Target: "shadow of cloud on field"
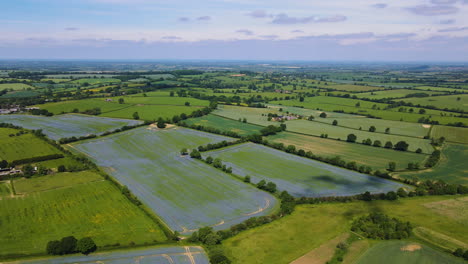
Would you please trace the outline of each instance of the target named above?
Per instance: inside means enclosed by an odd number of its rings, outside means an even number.
[[[327,175],[321,175],[316,177],[315,178],[314,176],[313,181],[318,180],[324,182],[333,184],[338,185],[348,186],[349,185],[355,184],[355,183],[349,180],[345,179],[340,179]]]

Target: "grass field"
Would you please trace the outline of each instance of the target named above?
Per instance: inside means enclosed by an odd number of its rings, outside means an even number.
[[[420,180],[442,180],[448,183],[457,184],[462,184],[467,185],[468,183],[466,163],[466,158],[468,155],[468,146],[459,144],[447,144],[443,147],[441,158],[438,164],[434,167],[430,169],[421,172],[407,173],[398,174],[398,177],[409,179],[413,179],[417,177]]]
[[[270,195],[240,181],[235,178],[199,161],[180,156],[180,149],[189,148],[230,139],[215,135],[178,127],[161,130],[152,130],[144,127],[79,144],[74,144],[73,148],[87,155],[123,184],[125,185],[159,216],[170,228],[187,234],[192,230],[209,225],[221,229],[245,220],[250,217],[268,214],[275,208],[276,200]]]
[[[142,123],[142,121],[107,118],[83,115],[71,114],[64,115],[60,115],[49,117],[29,115],[0,115],[0,122],[10,123],[29,129],[43,129],[43,133],[52,139],[57,140],[61,138],[76,136],[85,136],[91,134],[99,134],[119,128],[120,128],[126,125],[134,125]]]
[[[88,256],[79,255],[33,260],[28,260],[11,263],[8,262],[3,264],[66,264],[70,263],[79,264],[99,263],[112,264],[175,264],[209,264],[208,258],[203,248],[196,246],[187,246],[183,247],[169,246],[164,246],[160,247],[153,247],[149,248],[107,252],[106,253],[92,254]]]
[[[103,178],[97,174],[89,171],[81,171],[83,172],[73,173],[69,172],[52,174],[53,175],[34,177],[29,179],[23,178],[14,181],[15,190],[17,195],[22,195],[30,193],[50,190],[62,188],[66,188],[71,187],[75,185],[87,183],[95,181],[103,181]]]
[[[120,79],[108,78],[83,78],[85,79],[80,79],[71,81],[71,83],[75,83],[82,84],[86,83],[91,84],[110,83],[120,83],[121,81]]]
[[[419,148],[421,148],[422,152],[430,154],[433,150],[429,140],[418,138],[403,136],[388,134],[371,132],[364,130],[353,129],[339,126],[335,126],[315,121],[299,120],[286,121],[287,131],[296,132],[311,135],[319,136],[327,133],[329,138],[338,139],[346,141],[348,135],[353,134],[357,136],[356,142],[360,143],[364,140],[371,139],[373,143],[376,140],[380,140],[383,147],[387,141],[391,141],[394,145],[400,141],[405,141],[409,144],[408,151],[415,151]]]
[[[267,140],[279,143],[283,143],[285,146],[292,145],[296,146],[296,149],[302,149],[306,151],[310,151],[318,156],[331,157],[339,156],[346,161],[356,161],[356,163],[368,166],[374,169],[387,169],[389,161],[394,161],[397,166],[397,170],[406,168],[409,161],[410,162],[418,162],[421,164],[427,156],[410,152],[397,152],[393,150],[368,146],[361,144],[356,144],[335,140],[287,132],[283,132],[266,138]]]
[[[98,246],[108,245],[118,243],[126,245],[133,241],[137,244],[141,244],[145,242],[162,241],[166,239],[164,234],[160,228],[138,208],[125,198],[116,187],[104,180],[96,181],[100,176],[94,176],[87,172],[52,175],[50,179],[34,178],[27,180],[17,180],[21,195],[1,200],[0,223],[2,230],[9,230],[0,234],[0,255],[44,253],[45,247],[48,241],[59,239],[66,236],[73,235],[79,238],[87,236],[91,236]],[[84,176],[88,180],[77,179]],[[66,181],[63,177],[67,177]]]
[[[406,98],[401,101],[410,102],[415,105],[428,106],[433,106],[437,107],[441,109],[459,109],[464,111],[468,111],[468,94],[461,94],[457,95],[437,96],[432,97],[416,98]]]
[[[425,245],[406,241],[387,241],[378,243],[369,249],[356,263],[359,264],[372,264],[376,263],[383,264],[391,264],[395,263],[408,264],[448,264],[467,263],[461,258],[457,258],[448,254],[437,251]]]
[[[17,136],[10,137],[9,135],[18,133],[21,130],[6,128],[0,128],[0,140],[1,144],[0,149],[0,160],[6,160],[10,162],[16,160],[54,154],[60,154],[61,152],[53,146],[42,140],[30,133],[24,134]]]
[[[27,84],[21,83],[3,83],[5,84],[0,84],[0,90],[8,89],[17,90],[22,90],[30,88],[30,89],[34,89],[35,88]]]
[[[347,203],[329,203],[297,206],[294,213],[274,222],[242,233],[223,242],[223,247],[230,258],[236,264],[264,263],[275,264],[289,263],[341,234],[348,232],[353,218],[375,211],[381,211],[391,216],[409,221],[416,227],[422,226],[462,241],[468,241],[468,234],[466,230],[466,225],[460,223],[443,215],[435,215],[424,206],[424,204],[451,199],[455,198],[451,196],[434,196],[430,197],[418,197],[403,199],[396,201],[353,202]]]
[[[204,153],[204,157],[211,156],[214,158],[220,158],[226,166],[232,166],[235,174],[242,176],[248,175],[252,177],[252,182],[256,183],[263,179],[276,183],[279,190],[286,190],[292,195],[297,197],[342,196],[353,195],[369,191],[372,193],[378,193],[391,191],[406,186],[402,184],[332,166],[321,162],[300,157],[260,145],[250,143],[244,144]]]
[[[142,96],[141,94],[137,95],[121,97],[114,97],[113,100],[118,102],[118,98],[123,98],[126,105],[127,104],[131,104],[152,105],[165,105],[184,106],[186,102],[189,102],[191,106],[209,106],[209,101],[192,98],[184,97],[170,97],[169,95],[165,96],[158,95],[153,97],[149,92],[146,97]]]
[[[199,125],[207,127],[211,127],[216,128],[222,131],[226,131],[238,133],[239,135],[244,136],[254,134],[260,134],[260,131],[263,127],[256,125],[241,122],[210,114],[202,117],[193,118],[183,121],[189,125]]]
[[[154,105],[134,105],[129,107],[114,111],[104,113],[99,115],[104,117],[121,118],[132,119],[135,112],[138,113],[141,120],[145,120],[152,121],[156,120],[160,117],[165,118],[171,118],[175,115],[179,115],[183,113],[190,114],[194,111],[202,109],[200,107],[192,106]]]
[[[68,113],[72,112],[74,109],[78,109],[80,111],[84,111],[90,109],[96,108],[97,107],[101,108],[101,112],[105,113],[106,112],[113,111],[127,107],[129,107],[129,105],[110,102],[106,102],[105,99],[99,98],[99,99],[95,98],[91,99],[88,99],[72,101],[66,101],[50,103],[43,104],[34,106],[43,109],[45,109],[55,114]]]
[[[9,182],[7,181],[1,181],[0,184],[0,197],[6,196],[10,196],[11,194],[11,187]]]
[[[441,92],[433,92],[435,91],[428,92],[416,90],[402,89],[396,89],[394,90],[376,91],[372,92],[355,94],[359,98],[379,99],[388,98],[403,98],[406,96],[410,94],[419,93],[425,93],[429,95],[431,95],[436,94],[434,95],[444,94]],[[405,101],[407,100],[406,98]]]
[[[431,136],[432,138],[436,138],[445,137],[447,141],[451,142],[458,143],[468,144],[468,128],[455,127],[443,126],[439,126],[437,125],[432,128],[431,132]]]

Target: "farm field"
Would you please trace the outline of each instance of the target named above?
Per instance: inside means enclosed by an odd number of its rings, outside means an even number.
[[[386,241],[377,243],[364,253],[364,255],[355,263],[360,264],[370,264],[379,263],[386,264],[399,263],[406,264],[404,263],[413,264],[460,264],[467,263],[461,258],[457,258],[448,254],[437,251],[428,246],[412,242],[391,240],[393,241]]]
[[[403,136],[388,134],[371,132],[363,130],[352,129],[323,123],[314,121],[300,120],[292,120],[285,123],[287,126],[287,131],[296,132],[311,135],[319,136],[327,133],[329,138],[338,139],[346,141],[348,135],[353,134],[357,136],[356,142],[360,143],[364,140],[371,139],[373,143],[376,140],[380,140],[383,147],[387,141],[391,141],[394,145],[400,141],[406,141],[409,145],[408,150],[413,152],[420,148],[421,148],[422,152],[429,154],[433,152],[433,148],[430,144],[430,141],[426,139]]]
[[[16,129],[6,128],[0,128],[0,140],[1,144],[0,151],[0,160],[6,160],[10,162],[17,160],[41,156],[45,156],[55,154],[59,154],[62,152],[57,149],[51,145],[44,141],[38,138],[34,135],[30,133],[16,135],[20,130]],[[10,137],[9,134],[15,134],[15,136]]]
[[[171,118],[175,115],[179,115],[183,113],[190,114],[195,111],[201,109],[202,107],[193,106],[155,105],[135,105],[128,107],[117,110],[116,111],[106,112],[99,116],[117,118],[132,119],[135,112],[138,112],[140,120],[145,120],[152,121],[156,120],[160,117],[165,118]]]
[[[3,83],[1,84],[0,85],[0,90],[8,89],[17,90],[33,89],[35,88],[27,84],[21,83]]]
[[[276,183],[279,190],[286,190],[292,195],[298,197],[345,196],[359,194],[368,191],[372,193],[379,193],[391,191],[395,191],[399,188],[407,186],[402,184],[332,166],[327,164],[305,158],[300,157],[267,147],[251,143],[248,143],[203,153],[205,157],[210,156],[214,158],[220,158],[226,166],[233,168],[233,173],[242,176],[248,175],[252,177],[252,182],[256,183],[263,179]]]
[[[90,84],[107,83],[120,83],[121,81],[120,79],[108,78],[83,78],[85,79],[80,79],[71,81],[71,83],[83,84],[86,83]]]
[[[10,182],[8,181],[0,181],[0,197],[9,196],[11,195],[11,189]]]
[[[456,94],[458,95],[436,96],[432,97],[416,98],[411,98],[401,99],[405,102],[410,102],[415,105],[428,106],[434,106],[441,109],[458,109],[463,111],[468,112],[468,94]]]
[[[185,148],[189,149],[202,145],[231,139],[229,138],[178,127],[156,130],[144,127],[98,139],[72,145],[73,149],[87,155],[121,183],[125,185],[160,217],[172,229],[187,234],[201,227],[208,226],[213,226],[217,229],[222,229],[241,222],[251,217],[269,214],[276,206],[276,199],[268,194],[244,183],[225,173],[201,162],[188,157],[180,156],[180,149]]]
[[[431,137],[436,138],[445,137],[446,141],[451,142],[457,143],[468,144],[468,129],[466,128],[457,127],[441,126],[436,125],[432,128],[431,133]]]
[[[293,213],[269,224],[246,231],[223,242],[223,248],[233,264],[269,263],[274,264],[290,263],[312,250],[344,233],[349,231],[353,219],[377,210],[394,217],[409,221],[416,227],[424,227],[444,234],[464,242],[468,242],[468,236],[465,225],[449,217],[440,214],[435,215],[426,209],[425,204],[440,201],[447,201],[454,198],[453,196],[434,196],[432,197],[417,197],[402,199],[396,202],[388,201],[357,202],[343,203],[329,203],[297,206]]]
[[[131,242],[141,245],[146,242],[163,241],[167,238],[160,228],[148,217],[125,197],[120,192],[114,185],[102,179],[98,181],[99,175],[90,175],[90,171],[75,173],[57,174],[48,179],[32,178],[28,180],[18,180],[20,189],[23,194],[1,200],[0,222],[3,230],[9,230],[0,234],[0,256],[13,255],[26,255],[38,253],[43,253],[48,241],[59,239],[66,236],[73,235],[79,238],[87,236],[91,236],[98,246],[103,246],[119,243],[126,246]],[[70,179],[74,177],[86,177],[87,181],[83,179]],[[66,181],[63,177],[68,177]]]
[[[16,262],[14,264],[63,264],[72,263],[76,264],[85,263],[125,264],[152,264],[156,263],[161,264],[209,264],[209,261],[203,248],[196,246],[187,246],[183,247],[169,246],[164,247],[155,247],[143,249],[120,251],[116,251],[94,255],[84,256],[71,256],[51,258],[48,259],[28,260]],[[6,262],[5,264],[13,264],[14,263]]]
[[[375,169],[384,170],[388,168],[388,163],[391,161],[395,161],[397,170],[406,168],[408,162],[418,162],[421,164],[427,156],[410,152],[397,152],[393,150],[368,146],[361,144],[357,144],[311,136],[287,132],[283,132],[272,136],[268,136],[267,140],[278,143],[283,143],[285,146],[292,145],[296,146],[296,149],[302,149],[307,152],[310,151],[317,156],[334,157],[338,156],[347,161],[356,161],[357,164],[365,165]]]
[[[154,105],[165,105],[184,106],[185,102],[189,102],[191,106],[208,106],[210,101],[195,99],[197,98],[181,97],[159,96],[138,96],[134,96],[116,97],[111,98],[115,101],[118,101],[118,98],[123,98],[126,105],[127,104],[131,104]]]
[[[0,122],[9,123],[29,129],[43,129],[43,133],[47,135],[50,139],[58,140],[61,138],[76,136],[85,136],[91,134],[99,134],[119,128],[120,128],[126,125],[135,125],[143,123],[137,120],[130,120],[107,118],[83,115],[71,114],[66,114],[64,115],[59,115],[50,117],[31,115],[0,115]]]
[[[342,91],[355,92],[369,91],[378,90],[383,90],[384,88],[376,86],[355,85],[351,84],[332,84],[330,85],[322,85],[319,87],[324,88],[329,88],[338,90]]]
[[[436,95],[443,94],[443,92],[439,92],[431,91],[431,92],[415,90],[403,89],[397,89],[393,90],[377,91],[365,93],[359,93],[355,95],[359,98],[379,99],[388,98],[403,98],[408,95],[410,94],[419,93],[424,93],[424,92],[430,96],[432,95]],[[408,99],[402,99],[406,101]]]
[[[443,148],[441,158],[438,164],[434,167],[430,169],[419,172],[409,172],[397,174],[398,177],[409,179],[413,179],[417,178],[420,180],[442,180],[447,183],[468,185],[468,179],[466,176],[467,172],[466,165],[466,158],[468,154],[468,146],[460,144],[447,144]]]
[[[244,107],[225,105],[218,105],[218,109],[212,112],[213,114],[228,118],[235,120],[246,118],[248,123],[264,126],[267,126],[276,123],[268,121],[268,116],[267,118],[268,113],[277,112],[277,111],[267,108],[254,108]]]
[[[35,107],[39,107],[41,109],[45,109],[52,113],[56,115],[64,113],[71,113],[74,109],[78,109],[78,111],[84,111],[90,109],[96,108],[96,107],[100,108],[102,113],[107,113],[105,112],[113,111],[125,108],[130,106],[130,105],[114,103],[112,102],[106,102],[104,98],[95,98],[91,99],[77,100],[57,102],[35,105]]]
[[[184,123],[191,125],[200,125],[206,127],[211,127],[219,129],[222,131],[233,132],[237,133],[242,136],[254,134],[260,134],[260,131],[263,127],[256,125],[241,122],[233,120],[211,114],[206,116],[195,118],[191,118],[187,120],[184,120]]]

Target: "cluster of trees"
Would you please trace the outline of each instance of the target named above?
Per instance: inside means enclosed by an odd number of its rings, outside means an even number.
[[[279,127],[272,125],[270,125],[261,129],[260,132],[262,136],[265,136],[274,135],[279,132],[285,131],[286,129],[286,124],[281,123]]]
[[[454,256],[464,258],[467,262],[468,260],[468,249],[465,250],[461,248],[457,248],[453,253]]]
[[[241,137],[238,133],[230,131],[223,131],[219,129],[211,127],[208,127],[200,125],[194,125],[196,124],[189,125],[185,122],[179,122],[178,125],[181,126],[190,128],[195,129],[201,131],[222,135],[237,138],[241,138]]]
[[[407,151],[409,146],[409,144],[405,141],[401,141],[397,142],[394,146],[391,141],[387,141],[384,146],[384,148],[392,149],[392,148],[399,151]],[[381,147],[383,143],[379,140],[375,140],[372,144],[372,140],[368,138],[368,139],[363,140],[362,143],[366,145],[371,145],[377,147]],[[354,134],[348,134],[346,142],[355,143],[358,137]],[[417,151],[417,153],[421,153],[422,151],[419,147]]]
[[[93,239],[89,237],[85,237],[78,240],[73,236],[69,236],[61,239],[62,240],[57,240],[49,241],[47,245],[46,250],[47,254],[54,255],[60,255],[77,253],[79,252],[86,255],[90,253],[96,251],[97,247]]]
[[[26,158],[12,161],[8,164],[13,167],[14,166],[24,164],[39,162],[49,160],[62,158],[65,156],[62,154],[48,154],[50,155],[32,157],[30,158]]]
[[[413,226],[408,222],[403,222],[396,218],[392,218],[382,213],[375,212],[365,216],[361,217],[353,221],[352,225],[351,230],[372,239],[382,239],[386,240],[391,239],[402,239],[407,238],[411,235]]]
[[[229,146],[238,144],[244,142],[245,142],[245,140],[227,141],[226,140],[216,143],[210,143],[204,146],[202,146],[202,145],[197,148],[199,152],[211,151],[209,150],[217,149]]]
[[[441,152],[440,150],[434,150],[429,157],[426,162],[424,166],[428,168],[430,168],[436,165],[439,160],[440,160]]]
[[[96,138],[98,136],[94,134],[89,134],[91,135],[77,137],[73,136],[72,137],[64,138],[59,139],[59,143],[61,144],[65,144],[69,143],[83,140],[88,139]]]
[[[81,113],[89,115],[98,115],[102,113],[101,110],[101,108],[97,107],[91,109],[87,109],[81,112]]]
[[[49,116],[53,116],[53,113],[52,113],[45,109],[32,109],[28,111],[33,115],[38,115]]]

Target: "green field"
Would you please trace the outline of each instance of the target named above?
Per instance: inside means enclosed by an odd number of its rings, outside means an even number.
[[[253,134],[260,134],[260,131],[263,127],[256,125],[241,122],[210,114],[202,117],[194,118],[189,119],[184,121],[187,125],[200,125],[206,127],[211,127],[216,128],[222,131],[230,132],[234,132],[242,136]]]
[[[11,194],[11,190],[10,183],[7,181],[0,181],[0,197],[6,196],[10,196]]]
[[[468,146],[459,144],[446,144],[443,148],[441,158],[438,164],[434,167],[430,169],[425,170],[421,172],[406,173],[398,174],[398,176],[404,178],[408,179],[412,179],[417,178],[421,180],[442,180],[448,183],[468,185],[468,177],[466,177],[468,171],[466,165],[466,161],[468,154]]]
[[[410,102],[415,105],[428,106],[434,106],[441,109],[458,109],[463,111],[468,112],[468,94],[457,94],[459,95],[436,96],[432,97],[416,98],[410,98],[404,99],[401,101]]]
[[[28,89],[33,89],[35,88],[27,84],[21,83],[2,83],[4,84],[0,84],[0,90],[8,89],[17,90],[24,90],[30,88]]]
[[[90,99],[67,101],[48,103],[34,106],[43,109],[45,109],[55,114],[67,113],[71,112],[75,109],[79,109],[77,110],[82,111],[89,109],[92,109],[97,107],[101,108],[101,112],[106,113],[106,112],[118,110],[129,106],[130,105],[121,104],[110,102],[106,102],[105,99],[99,98],[100,99]]]
[[[365,252],[365,254],[355,263],[360,264],[373,264],[377,263],[382,264],[391,264],[395,263],[408,264],[459,264],[467,263],[461,258],[457,258],[448,254],[433,249],[428,246],[406,241],[386,241],[378,243]]]
[[[394,90],[376,91],[372,92],[355,94],[359,98],[377,99],[390,98],[403,98],[408,95],[410,94],[419,93],[425,93],[429,95],[431,95],[436,94],[434,95],[444,94],[441,92],[426,92],[417,90],[401,89],[396,89]],[[404,101],[408,100],[409,99],[404,99]]]
[[[431,197],[418,197],[402,199],[398,201],[386,201],[335,203],[328,203],[297,206],[295,211],[292,215],[286,216],[272,223],[246,231],[223,242],[223,248],[231,260],[236,264],[264,263],[275,264],[289,263],[341,234],[349,231],[352,219],[375,211],[380,211],[391,216],[409,221],[416,227],[422,226],[468,243],[468,235],[465,224],[446,216],[437,214],[427,210],[424,204],[455,198],[451,196],[433,196]]]
[[[16,129],[4,128],[0,128],[0,160],[6,160],[10,162],[16,160],[54,154],[60,154],[61,152],[53,146],[42,140],[30,133],[28,133],[17,136],[10,137],[9,134],[15,134],[21,130]]]
[[[70,83],[75,83],[82,84],[86,83],[91,84],[110,83],[120,83],[121,81],[120,79],[108,78],[86,78],[84,79],[80,79],[71,81]]]
[[[285,146],[292,145],[296,146],[296,149],[302,149],[306,151],[310,151],[316,155],[326,157],[334,157],[338,156],[348,162],[351,161],[356,161],[356,163],[368,166],[374,169],[387,169],[389,161],[393,161],[397,164],[397,169],[406,169],[408,162],[418,162],[421,164],[427,156],[410,152],[399,152],[392,150],[363,145],[364,144],[356,144],[335,140],[287,132],[283,132],[266,138],[267,140],[279,143],[283,143]]]
[[[431,137],[436,139],[441,137],[445,137],[446,141],[457,143],[459,143],[468,144],[468,128],[455,127],[445,126],[441,126],[437,125],[432,128],[431,133]]]
[[[171,118],[175,115],[179,115],[183,113],[190,114],[194,111],[202,109],[200,108],[202,107],[192,106],[156,105],[136,105],[121,109],[114,111],[106,112],[100,115],[104,117],[120,118],[129,119],[133,119],[133,115],[136,111],[139,115],[140,120],[156,121],[159,117],[166,118]]]
[[[40,253],[45,253],[45,247],[48,241],[59,239],[66,236],[73,235],[78,238],[89,236],[93,238],[98,246],[116,244],[127,245],[133,242],[140,245],[146,242],[165,241],[165,235],[159,227],[139,209],[122,195],[116,187],[107,181],[102,180],[96,181],[101,177],[87,172],[59,174],[51,176],[43,176],[44,178],[51,177],[50,179],[35,178],[15,181],[23,193],[14,197],[1,200],[0,221],[1,229],[9,232],[0,232],[0,255],[24,255]],[[85,176],[87,179],[78,179]]]
[[[359,194],[368,191],[372,193],[384,193],[401,188],[408,187],[402,184],[332,166],[324,163],[290,154],[261,145],[251,143],[247,143],[204,153],[204,157],[211,156],[214,158],[220,158],[227,166],[231,166],[236,175],[244,176],[248,175],[252,177],[252,182],[256,183],[262,180],[271,181],[277,184],[279,190],[286,190],[292,195],[298,197],[341,196],[347,196]]]

